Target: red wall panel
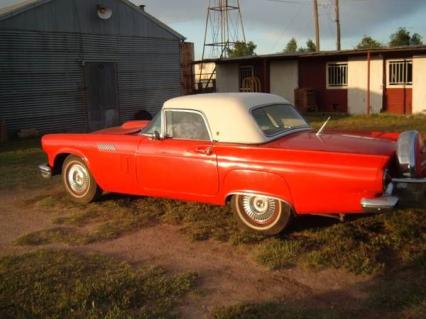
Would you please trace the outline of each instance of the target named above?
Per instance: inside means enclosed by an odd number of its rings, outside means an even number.
[[[327,89],[326,80],[326,66],[327,60],[323,59],[311,59],[307,60],[299,60],[299,88],[308,88],[315,89],[317,93],[317,103],[319,111],[330,112],[347,112],[348,106],[347,89]],[[334,63],[337,60],[333,60]]]
[[[386,88],[386,111],[391,113],[402,114],[412,114],[412,88]]]

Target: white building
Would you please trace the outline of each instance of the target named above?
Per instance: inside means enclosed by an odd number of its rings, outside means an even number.
[[[345,112],[353,114],[360,114],[386,112],[401,114],[408,114],[426,112],[426,46],[413,46],[415,47],[392,48],[369,50],[353,50],[311,53],[277,54],[226,59],[217,61],[217,74],[216,83],[218,92],[257,91],[272,93],[282,96],[295,104],[304,111],[311,110],[327,112]]]

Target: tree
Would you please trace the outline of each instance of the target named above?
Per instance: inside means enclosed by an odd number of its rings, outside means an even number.
[[[421,38],[421,37],[418,33],[414,33],[411,37],[409,30],[408,32],[405,27],[400,27],[397,31],[390,36],[390,40],[389,45],[391,47],[406,46],[415,45],[419,45],[423,44]]]
[[[297,48],[298,48],[297,42],[295,38],[292,38],[287,44],[285,50],[283,51],[289,53],[293,53],[297,52]]]
[[[382,48],[383,46],[380,42],[374,39],[370,36],[364,35],[364,36],[361,40],[357,45],[356,48],[359,49],[371,49]]]
[[[414,33],[411,37],[410,41],[410,45],[423,45],[422,38],[422,36],[420,34],[416,33]]]
[[[315,52],[317,51],[316,46],[316,45],[313,41],[312,39],[308,39],[306,43],[307,48],[306,51],[311,52]]]
[[[255,50],[257,46],[257,45],[252,42],[253,41],[247,42],[237,41],[234,46],[234,48],[226,48],[228,56],[232,58],[234,57],[251,56],[255,55]]]

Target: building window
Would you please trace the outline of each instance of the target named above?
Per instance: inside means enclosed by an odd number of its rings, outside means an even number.
[[[239,85],[240,91],[244,91],[244,85],[243,85],[246,79],[250,79],[254,77],[255,75],[253,66],[240,66],[239,73]]]
[[[239,80],[240,84],[240,92],[262,92],[262,84],[260,79],[256,74],[254,66],[241,66],[240,69],[240,76]]]
[[[399,60],[395,61],[390,61],[389,64],[389,85],[412,85],[412,73],[413,75],[412,66],[412,61],[410,60]]]
[[[347,71],[348,67],[348,63],[328,63],[327,66],[327,86],[331,88],[346,87],[347,85],[348,72]]]

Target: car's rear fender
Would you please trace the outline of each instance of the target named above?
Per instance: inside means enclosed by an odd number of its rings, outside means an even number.
[[[225,202],[233,195],[238,194],[259,194],[271,196],[281,200],[293,207],[293,202],[290,189],[285,179],[281,176],[274,173],[254,170],[249,170],[238,169],[228,172],[224,177],[222,193]]]

